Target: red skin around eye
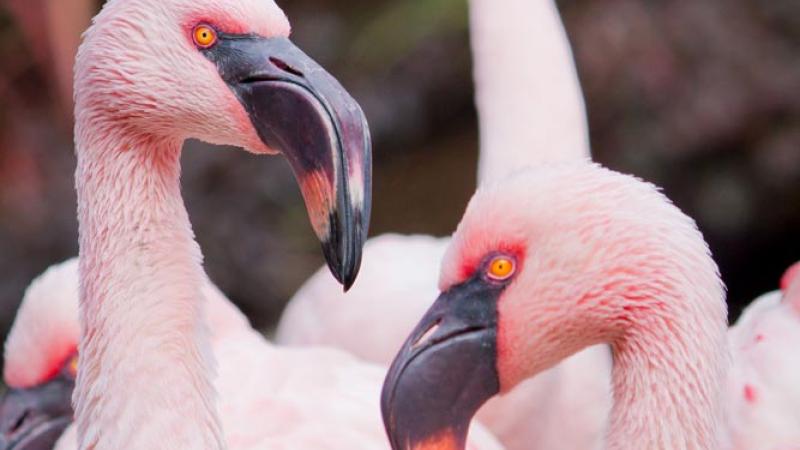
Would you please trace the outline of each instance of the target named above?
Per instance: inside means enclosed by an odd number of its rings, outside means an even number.
[[[243,24],[221,13],[212,16],[208,15],[196,15],[188,17],[184,22],[184,26],[193,43],[193,30],[199,25],[204,24],[209,26],[219,33],[234,34],[246,34],[250,31]]]
[[[45,382],[50,380],[60,373],[64,366],[70,362],[72,358],[77,352],[77,348],[73,348],[68,354],[67,358],[55,358],[51,360],[42,382]]]
[[[521,269],[521,265],[524,260],[525,254],[525,247],[521,244],[515,243],[513,244],[504,244],[499,246],[496,251],[497,254],[503,254],[508,255],[514,258],[516,265],[514,270],[517,274]],[[463,261],[459,270],[459,280],[462,281],[466,280],[472,277],[480,264],[483,263],[486,254],[477,255]]]

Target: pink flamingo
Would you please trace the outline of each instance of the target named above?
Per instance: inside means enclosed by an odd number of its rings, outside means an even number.
[[[693,448],[780,449],[796,447],[800,441],[800,392],[796,384],[800,363],[793,350],[800,340],[800,263],[789,269],[781,282],[782,292],[768,294],[756,300],[727,334],[727,342],[720,342],[720,329],[724,329],[725,304],[716,269],[694,224],[645,183],[596,167],[543,167],[481,190],[472,201],[444,261],[440,285],[445,290],[406,343],[392,368],[384,390],[384,417],[395,448],[426,448],[433,443],[458,449],[470,417],[489,395],[508,389],[582,347],[600,341],[610,342],[614,353],[614,402],[606,438],[606,448]],[[462,414],[440,414],[439,408],[452,402],[463,407]],[[411,411],[431,411],[423,420],[407,415]],[[727,348],[731,348],[733,364],[728,373]],[[422,404],[404,397],[410,391]],[[439,385],[437,376],[448,381]]]
[[[610,344],[614,360],[612,372],[613,400],[605,440],[605,448],[659,448],[712,449],[721,447],[725,377],[729,365],[724,291],[716,266],[695,223],[671,204],[654,186],[591,164],[541,166],[481,188],[471,201],[443,261],[440,282],[441,294],[401,349],[387,377],[382,399],[385,424],[394,449],[462,448],[469,421],[483,402],[500,392],[504,392],[584,348],[603,342]]]
[[[481,183],[538,163],[590,159],[588,130],[583,99],[569,43],[555,4],[552,0],[470,0],[470,7],[474,70],[481,139],[480,145],[479,176]],[[409,236],[391,234],[369,239],[364,250],[368,263],[360,275],[358,283],[346,294],[338,293],[333,282],[323,268],[308,280],[289,303],[278,326],[276,342],[295,346],[323,345],[341,348],[369,361],[387,365],[437,293],[438,266],[451,239],[423,235]],[[581,353],[503,396],[493,399],[477,416],[510,449],[526,450],[536,448],[551,450],[589,448],[602,432],[604,420],[610,407],[610,357],[607,348],[600,346]]]
[[[201,308],[203,274],[200,254],[179,192],[180,152],[183,141],[191,137],[215,143],[234,145],[258,154],[284,153],[294,170],[307,203],[312,222],[334,274],[348,288],[357,274],[369,207],[369,139],[362,111],[338,83],[288,40],[289,25],[282,11],[272,1],[174,0],[110,0],[85,35],[75,65],[75,91],[78,215],[80,226],[80,361],[73,399],[79,448],[222,448],[226,446],[212,384],[214,360]]]
[[[77,371],[77,362],[79,335],[78,306],[78,260],[75,258],[53,266],[35,280],[27,290],[5,343],[4,356],[4,381],[10,389],[0,405],[0,448],[51,448],[65,427],[72,422],[71,396]],[[206,280],[200,290],[207,301],[203,304],[205,314],[208,319],[212,340],[217,341],[249,327],[249,323],[243,314],[231,304],[211,282]]]
[[[317,448],[381,448],[386,446],[377,408],[378,389],[386,370],[361,363],[343,352],[323,349],[305,349],[291,350],[272,346],[253,330],[245,318],[209,280],[202,285],[204,313],[209,319],[209,331],[219,373],[213,385],[220,397],[220,414],[227,444],[232,448],[294,448],[300,444]],[[23,300],[5,346],[5,381],[12,389],[0,405],[0,422],[6,444],[13,443],[15,449],[51,448],[61,432],[73,419],[69,400],[76,372],[77,345],[79,338],[78,311],[78,262],[74,259],[53,267],[31,284]],[[70,450],[77,447],[76,427],[69,426],[54,447],[59,450]],[[472,441],[474,449],[495,449],[500,448],[488,433],[478,429]]]
[[[727,396],[727,422],[732,448],[737,450],[764,449],[774,450],[800,448],[800,386],[797,381],[800,377],[800,356],[797,351],[800,340],[800,263],[796,263],[783,276],[780,290],[766,294],[753,301],[727,335],[734,362],[729,378]]]

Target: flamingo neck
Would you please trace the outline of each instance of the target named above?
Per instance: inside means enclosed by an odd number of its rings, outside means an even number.
[[[81,320],[80,367],[74,397],[79,444],[82,449],[156,448],[192,448],[219,449],[224,447],[220,422],[217,415],[212,379],[214,362],[201,308],[203,274],[200,250],[194,239],[189,219],[180,194],[180,139],[160,139],[82,121],[79,115],[76,131],[78,163],[76,178],[80,232],[80,316]]]
[[[614,363],[612,373],[613,403],[607,437],[607,449],[656,448],[711,450],[719,448],[720,428],[723,411],[722,392],[728,361],[724,297],[715,299],[713,292],[708,299],[691,299],[686,309],[670,310],[667,305],[678,303],[661,299],[651,304],[652,308],[629,308],[627,316],[623,320],[630,325],[625,335],[611,344]]]
[[[479,182],[501,177],[523,167],[544,162],[585,160],[590,159],[588,128],[583,98],[569,42],[556,6],[552,0],[506,0],[499,6],[495,0],[470,0],[470,11],[476,97],[480,129],[480,145]]]

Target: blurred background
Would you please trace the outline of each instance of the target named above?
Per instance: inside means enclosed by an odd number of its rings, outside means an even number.
[[[574,51],[588,107],[594,158],[608,167],[642,177],[663,187],[666,194],[697,221],[711,246],[729,290],[732,320],[754,296],[775,288],[784,269],[800,258],[800,2],[793,0],[563,0],[558,2]],[[477,145],[466,0],[279,0],[294,25],[293,40],[339,78],[366,110],[374,138],[375,176],[372,235],[388,232],[450,234],[475,188]],[[29,281],[48,266],[77,254],[77,230],[73,184],[74,160],[71,131],[71,63],[80,35],[102,0],[0,0],[0,331],[4,336]],[[323,263],[296,184],[282,158],[259,158],[190,141],[184,154],[184,194],[211,278],[263,329],[270,329],[296,288]]]

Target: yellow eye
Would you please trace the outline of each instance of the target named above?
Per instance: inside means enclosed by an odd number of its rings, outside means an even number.
[[[487,270],[487,274],[489,278],[500,281],[506,280],[514,274],[515,270],[515,264],[514,260],[506,256],[497,256],[491,261]]]
[[[194,41],[197,46],[203,48],[208,48],[215,44],[217,40],[217,34],[215,30],[209,26],[205,25],[199,25],[195,27],[193,34]]]
[[[69,361],[67,365],[67,369],[70,374],[74,377],[77,375],[78,367],[78,355],[74,355]]]

